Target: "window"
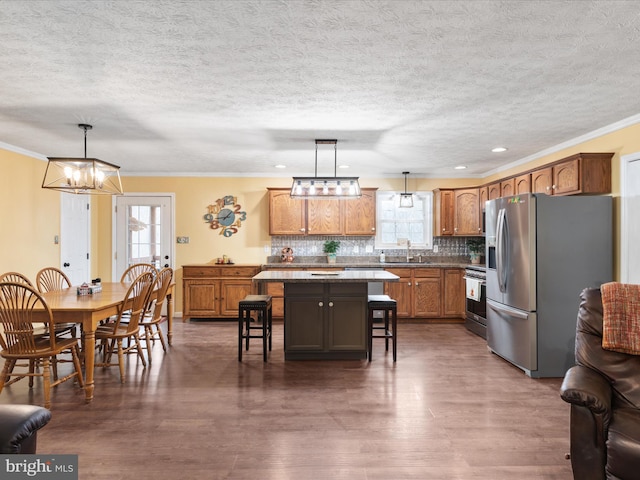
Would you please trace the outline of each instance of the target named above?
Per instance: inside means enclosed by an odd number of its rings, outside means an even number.
[[[433,222],[433,192],[414,192],[414,206],[410,208],[399,208],[400,192],[390,191],[379,191],[376,196],[377,206],[375,249],[388,249],[399,248],[399,242],[403,244],[403,239],[408,239],[412,246],[428,249],[433,248],[433,232],[432,228]]]

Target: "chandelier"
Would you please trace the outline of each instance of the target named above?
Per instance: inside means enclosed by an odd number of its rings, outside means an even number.
[[[111,195],[123,193],[119,171],[120,167],[104,161],[93,158],[87,158],[87,131],[93,129],[92,125],[79,123],[78,127],[84,130],[84,158],[72,158],[48,157],[48,162],[43,181],[42,188],[62,191],[77,194],[106,194]]]
[[[293,182],[290,194],[291,198],[316,198],[320,199],[325,198],[357,198],[361,196],[361,192],[358,177],[339,177],[336,175],[337,169],[337,139],[332,139],[328,140],[316,139],[315,160],[315,175],[312,177],[293,177]],[[319,144],[334,144],[334,177],[320,177],[317,175],[318,149]]]

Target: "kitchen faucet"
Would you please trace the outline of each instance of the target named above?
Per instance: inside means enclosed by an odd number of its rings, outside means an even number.
[[[406,262],[409,263],[413,258],[414,257],[410,256],[410,249],[411,243],[409,239],[408,238],[406,244],[407,248],[406,257]]]

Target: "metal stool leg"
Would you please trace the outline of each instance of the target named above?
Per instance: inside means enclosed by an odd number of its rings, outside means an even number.
[[[239,309],[238,322],[238,361],[242,362],[243,333],[244,318],[244,311],[241,309]]]

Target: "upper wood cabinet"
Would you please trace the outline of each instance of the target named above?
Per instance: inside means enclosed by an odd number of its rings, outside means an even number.
[[[531,172],[532,180],[532,191],[538,193],[545,193],[551,195],[598,194],[611,193],[611,159],[614,153],[580,153],[561,160],[551,165]]]
[[[342,203],[344,202],[339,199],[306,199],[306,216],[307,220],[306,233],[310,235],[340,235],[343,233],[342,212]]]
[[[375,235],[375,195],[376,189],[362,189],[362,197],[355,199],[290,199],[290,189],[269,188],[269,235]]]
[[[473,188],[471,189],[456,189],[454,195],[454,235],[481,235],[479,196],[479,188]]]
[[[439,189],[435,191],[434,209],[435,215],[435,222],[434,235],[454,235],[454,191]]]
[[[552,194],[553,176],[552,167],[548,167],[535,170],[531,173],[531,193],[541,193]]]
[[[479,200],[480,196],[479,189],[474,188],[470,189],[463,189],[447,190],[439,189],[435,191],[435,205],[434,209],[435,213],[435,235],[459,235],[464,236],[481,234],[481,212]]]
[[[488,199],[491,200],[498,198],[500,198],[501,194],[501,186],[500,182],[496,182],[487,186],[488,190]]]
[[[479,188],[479,207],[481,211],[484,210],[486,201],[489,199],[489,191],[487,186],[486,186]]]
[[[269,231],[270,235],[304,235],[306,232],[306,204],[305,200],[290,198],[290,189],[269,189]]]
[[[343,201],[345,210],[344,217],[344,231],[345,235],[375,235],[376,231],[376,189],[361,189],[361,198]]]
[[[511,179],[507,179],[500,182],[501,190],[501,195],[499,195],[503,197],[515,195],[515,178],[509,178]]]
[[[531,173],[527,173],[522,175],[515,177],[514,181],[515,183],[515,194],[517,195],[531,192]]]

